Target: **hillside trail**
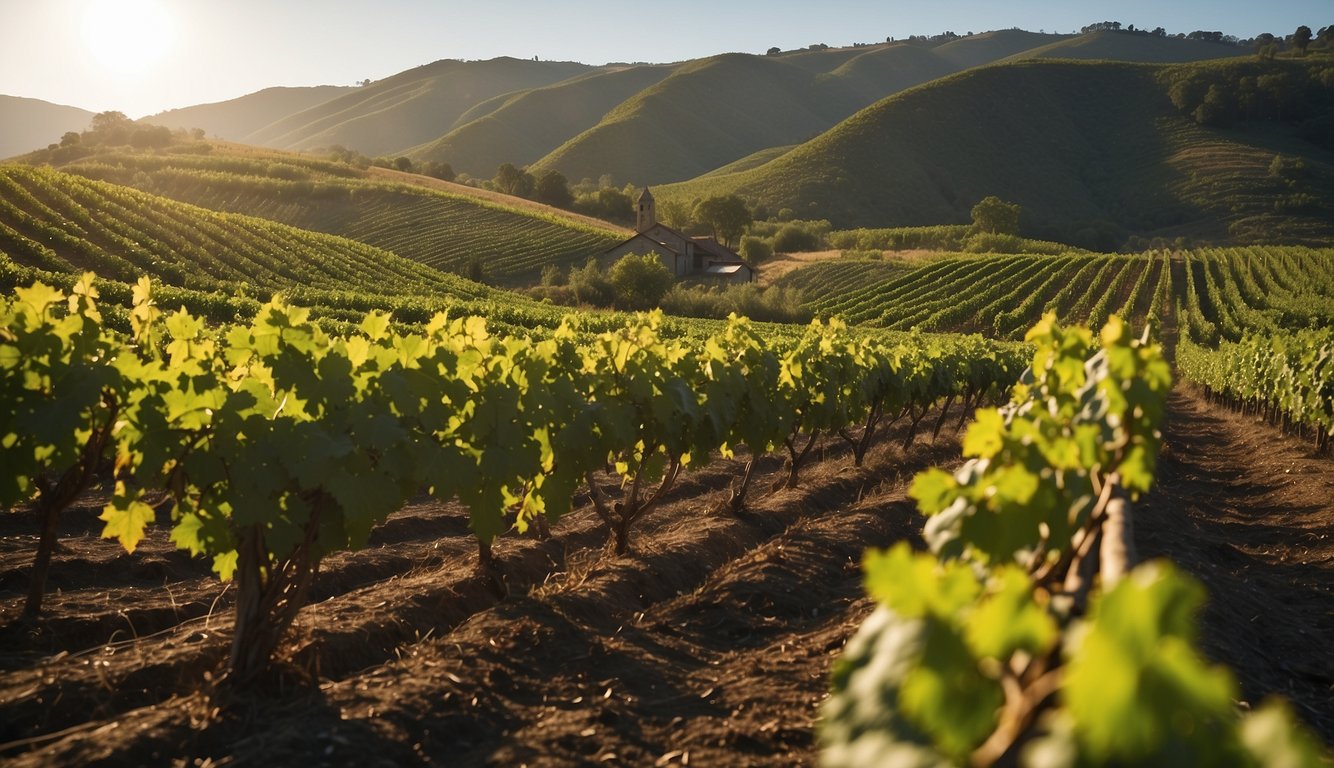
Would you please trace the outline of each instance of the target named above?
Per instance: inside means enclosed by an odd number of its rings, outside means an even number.
[[[1254,706],[1273,693],[1289,699],[1297,713],[1329,744],[1334,744],[1334,459],[1312,455],[1313,444],[1285,435],[1256,416],[1245,416],[1207,402],[1197,389],[1179,378],[1169,395],[1156,486],[1136,508],[1136,541],[1141,558],[1167,557],[1202,581],[1210,595],[1201,619],[1201,645],[1209,657],[1230,667],[1239,679],[1244,706]],[[1170,310],[1164,317],[1164,341],[1174,347],[1177,320]],[[1183,263],[1173,258],[1174,282],[1185,277]]]

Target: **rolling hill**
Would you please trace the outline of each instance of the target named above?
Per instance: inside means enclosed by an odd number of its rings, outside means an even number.
[[[460,127],[408,153],[413,159],[447,162],[458,172],[488,179],[502,163],[509,162],[521,167],[533,163],[554,150],[571,137],[593,127],[607,112],[644,89],[652,86],[672,73],[669,66],[639,66],[604,72],[600,71],[553,85],[498,97],[475,107],[459,118]]]
[[[119,147],[81,156],[61,166],[62,170],[89,178],[130,186],[153,194],[213,210],[260,217],[305,230],[350,238],[432,267],[462,273],[474,259],[480,260],[487,279],[509,285],[534,283],[546,264],[577,265],[625,237],[622,230],[524,201],[407,174],[391,175],[293,153],[215,142],[177,145],[178,152],[160,154]],[[40,152],[26,158],[34,163],[51,162],[55,153]],[[419,184],[404,183],[408,179],[421,179]]]
[[[1333,104],[1320,62],[1246,60],[1170,66],[1058,61],[1029,61],[974,69],[892,96],[862,111],[822,135],[756,168],[654,189],[660,200],[732,192],[773,209],[790,208],[804,218],[829,218],[838,227],[967,223],[972,205],[989,194],[1022,205],[1021,231],[1032,236],[1101,248],[1119,248],[1128,236],[1195,237],[1210,241],[1273,239],[1297,243],[1325,243],[1334,233],[1334,155],[1306,138],[1328,135],[1320,125],[1293,122],[1320,104]],[[1265,77],[1290,107],[1286,120],[1239,120],[1229,127],[1200,124],[1195,116],[1211,84],[1227,94]],[[1260,117],[1277,115],[1259,95],[1250,107]],[[1288,157],[1294,172],[1280,169]]]
[[[680,181],[707,173],[764,149],[800,142],[886,96],[966,69],[1003,60],[1062,55],[1132,61],[1184,61],[1240,55],[1244,50],[1231,45],[1114,33],[1093,33],[1076,36],[1000,30],[937,43],[915,41],[840,49],[800,51],[772,56],[730,54],[682,64],[667,78],[608,112],[597,125],[574,137],[534,164],[537,169],[553,168],[572,178],[595,178],[604,173],[642,185]]]
[[[1134,61],[1148,63],[1182,63],[1249,55],[1251,50],[1226,43],[1203,40],[1179,39],[1154,36],[1141,32],[1100,30],[1043,45],[1005,59],[1009,61],[1033,58]]]
[[[402,72],[283,118],[249,135],[249,142],[277,148],[298,149],[343,145],[372,156],[401,152],[433,140],[456,127],[456,121],[472,107],[501,94],[544,86],[589,72],[591,66],[569,62],[536,62],[505,57],[479,62],[443,60]]]
[[[300,112],[354,90],[350,87],[330,86],[310,87],[273,87],[237,98],[215,103],[198,105],[161,112],[141,119],[141,121],[171,128],[203,129],[207,135],[245,143],[251,134],[293,113]]]
[[[0,158],[5,158],[34,150],[58,141],[65,132],[86,130],[93,116],[92,112],[74,107],[59,105],[37,99],[0,95],[0,125],[3,129],[0,133]]]

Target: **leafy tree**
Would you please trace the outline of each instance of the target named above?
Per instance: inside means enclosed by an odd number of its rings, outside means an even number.
[[[498,169],[493,181],[496,189],[506,194],[527,198],[532,197],[535,183],[532,175],[510,163],[503,163]]]
[[[692,226],[694,222],[691,217],[691,206],[682,199],[669,199],[660,203],[657,207],[657,215],[659,220],[668,226],[680,230],[685,230]]]
[[[550,287],[563,286],[567,284],[568,278],[566,271],[557,264],[547,264],[542,268],[540,281],[541,285]]]
[[[413,168],[413,164],[409,158],[405,156],[400,156],[393,159],[392,164],[394,169],[406,172],[411,172]]]
[[[773,256],[774,249],[770,242],[760,237],[746,236],[741,239],[740,250],[741,256],[752,263],[757,263]]]
[[[818,235],[796,222],[783,225],[773,237],[773,250],[780,253],[787,253],[806,252],[818,250],[820,243],[820,239]]]
[[[132,146],[139,149],[150,148],[162,148],[170,145],[172,141],[172,135],[170,129],[164,126],[140,126],[132,130],[128,136],[128,143]]]
[[[627,224],[633,223],[635,213],[632,198],[621,190],[613,188],[603,188],[596,191],[579,195],[571,209],[582,214],[618,223]]]
[[[100,143],[106,145],[121,145],[125,143],[134,124],[122,111],[106,111],[94,115],[90,124],[90,131],[93,135],[87,138],[94,139],[94,143]]]
[[[630,310],[647,310],[657,306],[674,282],[673,275],[655,254],[628,254],[616,262],[612,267],[609,274],[610,283],[615,293],[614,303],[620,308]]]
[[[1313,37],[1311,27],[1304,25],[1300,25],[1295,31],[1293,35],[1292,42],[1294,48],[1304,56]]]
[[[449,163],[434,161],[424,161],[418,165],[418,172],[424,175],[450,182],[456,181],[456,173]]]
[[[534,191],[534,200],[566,210],[572,205],[574,198],[568,187],[568,181],[564,175],[554,170],[544,171],[536,181]]]
[[[75,131],[68,131],[63,134],[60,142],[60,146],[65,147],[78,145],[81,140],[81,134]]]
[[[776,56],[781,53],[781,49],[778,47],[772,47],[767,50],[766,55],[769,56]]]
[[[693,218],[701,224],[709,227],[716,239],[728,246],[743,233],[745,229],[753,220],[752,215],[744,200],[735,195],[714,195],[702,200],[694,207]]]
[[[973,226],[976,231],[1005,234],[1017,234],[1019,227],[1019,219],[1021,208],[1018,204],[1007,203],[995,196],[988,196],[973,207],[971,211]]]
[[[576,300],[582,304],[600,307],[610,306],[614,296],[614,291],[610,282],[595,258],[590,258],[583,268],[571,269],[569,277],[569,285],[574,294]]]

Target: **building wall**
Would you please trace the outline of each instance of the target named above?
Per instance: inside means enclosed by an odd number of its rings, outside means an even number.
[[[648,253],[654,254],[674,276],[681,277],[689,272],[689,264],[685,257],[674,253],[661,245],[642,238],[637,238],[605,252],[603,256],[604,262],[608,267],[626,255],[633,254],[642,255]]]

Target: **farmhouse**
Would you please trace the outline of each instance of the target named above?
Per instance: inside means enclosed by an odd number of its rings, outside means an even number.
[[[689,276],[711,278],[720,282],[743,283],[754,281],[755,269],[737,254],[710,237],[696,237],[688,236],[657,221],[655,203],[650,191],[646,187],[637,200],[635,235],[603,253],[601,259],[605,263],[610,263],[628,254],[655,254],[677,278]]]

